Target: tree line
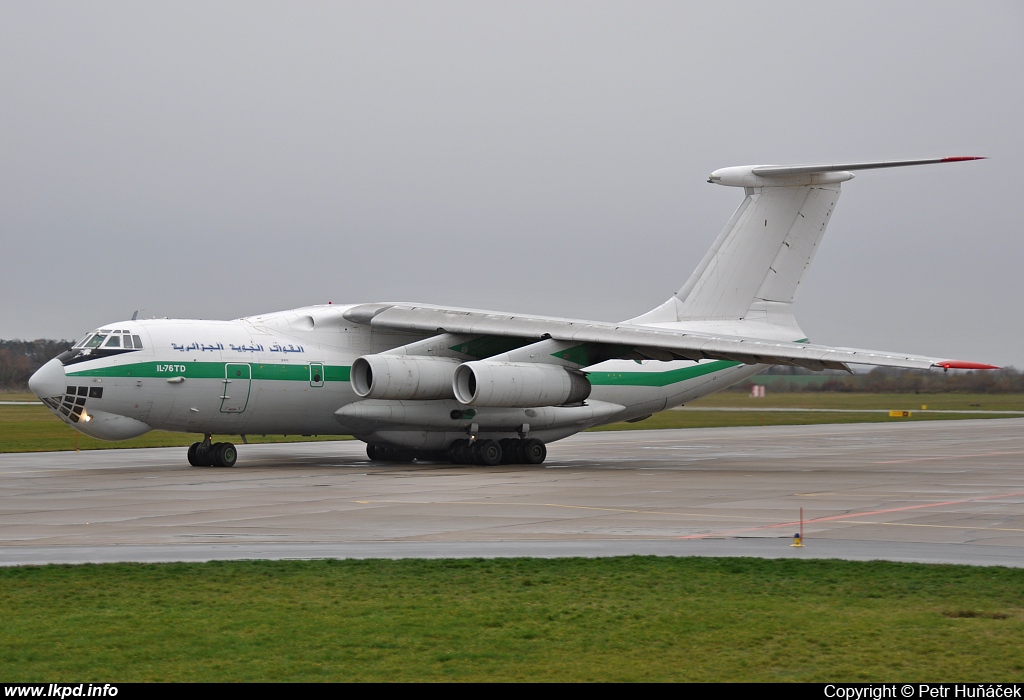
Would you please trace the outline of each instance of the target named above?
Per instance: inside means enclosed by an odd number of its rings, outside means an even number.
[[[74,341],[40,339],[31,341],[17,340],[0,340],[0,389],[10,391],[28,391],[28,377],[46,362],[71,347]]]
[[[877,393],[1024,393],[1024,373],[1011,366],[997,370],[969,371],[912,370],[883,367],[877,367],[866,373],[850,374],[839,371],[814,372],[795,367],[777,366],[732,388],[737,391],[749,391],[751,385],[762,384],[774,392],[852,392]]]

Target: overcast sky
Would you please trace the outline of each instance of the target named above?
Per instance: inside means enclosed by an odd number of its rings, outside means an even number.
[[[985,155],[982,162],[861,173],[845,185],[827,236],[797,300],[797,317],[812,341],[1024,366],[1024,207],[1019,172],[1024,158],[1024,2],[572,2],[52,3],[3,0],[0,4],[0,338],[72,338],[143,308],[142,316],[229,318],[317,303],[403,300],[609,320],[631,317],[663,301],[683,283],[741,200],[743,191],[705,183],[709,171],[729,165]]]

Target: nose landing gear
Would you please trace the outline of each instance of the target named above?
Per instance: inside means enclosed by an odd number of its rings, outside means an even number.
[[[193,443],[188,450],[187,457],[190,465],[196,467],[233,467],[237,460],[237,450],[232,443],[226,442],[212,443],[212,435],[207,434],[202,442]]]

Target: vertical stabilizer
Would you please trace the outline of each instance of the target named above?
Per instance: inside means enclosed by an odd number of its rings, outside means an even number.
[[[679,291],[659,307],[630,321],[634,323],[668,323],[686,321],[717,321],[759,323],[794,332],[800,332],[792,313],[792,304],[805,273],[813,260],[839,197],[841,183],[855,177],[850,171],[979,159],[973,156],[907,161],[884,161],[838,164],[782,166],[771,165],[731,167],[716,171],[708,178],[711,183],[744,188],[745,198],[694,272]]]
[[[709,252],[687,282],[676,294],[678,319],[745,319],[752,307],[762,307],[764,302],[792,303],[801,280],[817,249],[839,196],[839,184],[818,186],[749,188],[744,200]]]

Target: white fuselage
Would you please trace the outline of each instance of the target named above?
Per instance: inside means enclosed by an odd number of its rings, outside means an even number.
[[[793,302],[838,201],[841,183],[852,179],[853,171],[977,160],[973,155],[941,158],[806,165],[762,165],[725,168],[710,174],[711,183],[743,188],[745,198],[684,285],[664,303],[628,321],[613,323],[402,303],[315,306],[231,321],[146,320],[117,323],[94,332],[32,375],[28,385],[59,417],[86,433],[104,439],[128,439],[154,428],[203,434],[204,440],[188,449],[193,466],[233,466],[237,455],[230,442],[212,443],[212,434],[351,434],[367,442],[369,459],[449,459],[456,463],[541,463],[547,454],[544,444],[595,425],[639,419],[740,382],[770,363],[816,369],[848,369],[850,364],[914,368],[995,369],[989,364],[808,343],[793,314]]]
[[[474,436],[497,439],[522,434],[524,425],[530,435],[548,443],[597,424],[637,419],[727,387],[757,372],[761,367],[723,361],[653,361],[611,360],[584,368],[593,388],[585,406],[522,408],[466,407],[453,399],[424,401],[379,401],[357,397],[349,378],[354,359],[408,345],[429,336],[385,331],[345,321],[341,315],[349,306],[320,306],[230,321],[172,320],[138,320],[113,323],[95,333],[138,337],[142,348],[107,348],[75,349],[64,356],[61,377],[57,368],[43,372],[50,388],[40,394],[58,416],[81,431],[102,439],[125,439],[156,429],[206,434],[272,434],[295,435],[352,434],[367,441],[420,449],[440,450],[473,431]]]

